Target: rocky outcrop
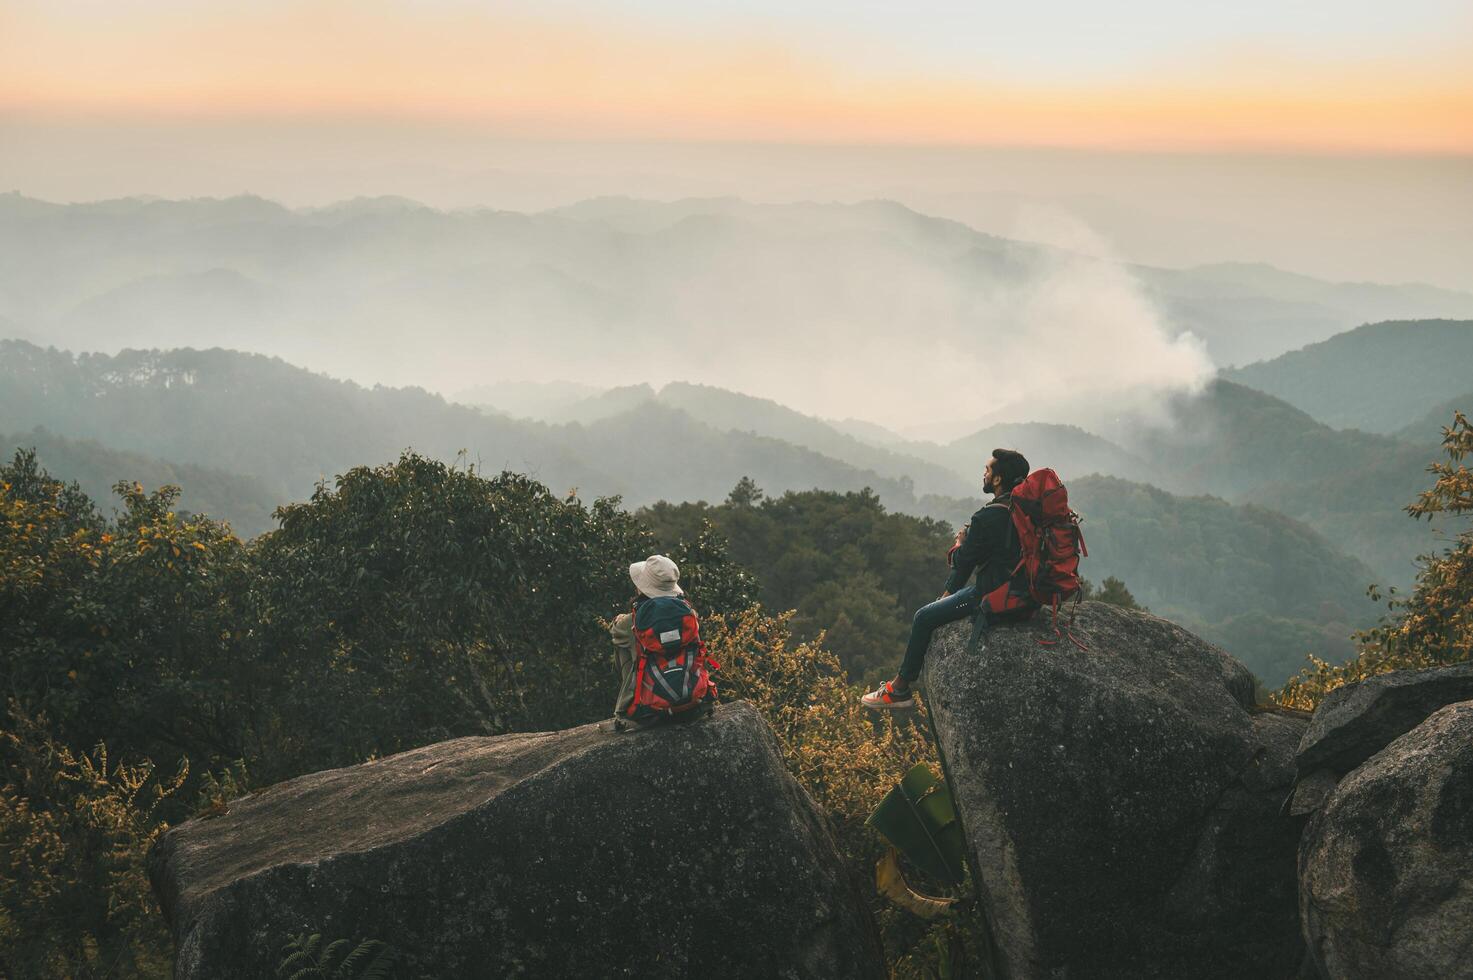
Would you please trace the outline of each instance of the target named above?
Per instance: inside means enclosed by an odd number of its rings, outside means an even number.
[[[1290,810],[1296,815],[1307,814],[1319,809],[1342,777],[1443,706],[1473,699],[1473,663],[1414,670],[1404,670],[1376,676],[1331,691],[1316,709],[1295,758],[1298,776]]]
[[[1301,774],[1324,768],[1343,775],[1416,726],[1443,706],[1473,699],[1473,663],[1416,670],[1404,670],[1376,676],[1330,691],[1316,710],[1299,749],[1296,762]]]
[[[1473,978],[1473,701],[1443,707],[1343,778],[1306,830],[1300,854],[1301,912],[1312,959],[1323,977],[1404,980]]]
[[[168,832],[150,855],[150,875],[177,942],[176,977],[220,979],[273,976],[282,942],[298,931],[389,942],[404,954],[404,976],[465,977],[884,977],[882,950],[862,896],[841,861],[824,815],[783,768],[774,736],[754,708],[735,702],[701,721],[618,735],[592,725],[561,732],[456,739],[351,768],[306,775],[231,803],[227,815],[184,823]]]
[[[1081,605],[1073,631],[1088,650],[1055,639],[1045,616],[1025,625],[994,627],[976,653],[968,654],[965,623],[939,630],[931,643],[922,680],[967,837],[969,857],[995,948],[994,973],[1005,978],[1289,977],[1300,967],[1303,953],[1296,908],[1295,854],[1301,822],[1279,814],[1294,775],[1293,758],[1306,724],[1302,717],[1253,710],[1253,678],[1243,665],[1183,629],[1158,618],[1094,602]]]

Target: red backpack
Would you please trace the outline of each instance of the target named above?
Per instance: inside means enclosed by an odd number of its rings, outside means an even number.
[[[1087,553],[1077,514],[1070,509],[1066,489],[1051,467],[1035,471],[1014,487],[1011,494],[1010,513],[1020,546],[1020,559],[1009,580],[984,596],[984,607],[995,616],[1006,614],[1011,618],[1028,618],[1039,608],[1051,608],[1057,636],[1057,610],[1061,603],[1080,594],[1078,563]]]
[[[717,691],[711,672],[720,668],[709,656],[699,634],[698,620],[693,609],[683,598],[658,597],[644,600],[635,612],[634,631],[636,642],[635,684],[633,698],[624,714],[632,720],[641,722],[679,715],[715,700]]]

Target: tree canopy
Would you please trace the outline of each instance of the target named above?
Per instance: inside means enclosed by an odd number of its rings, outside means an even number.
[[[953,537],[950,526],[940,521],[889,512],[873,492],[794,491],[767,498],[751,478],[742,478],[723,504],[660,502],[637,512],[664,547],[695,539],[709,525],[728,543],[731,558],[757,576],[763,606],[776,610],[795,610],[791,626],[798,638],[810,640],[825,632],[827,645],[851,677],[873,679],[894,670],[902,653],[912,613],[920,606],[936,598],[947,577],[945,555]]]

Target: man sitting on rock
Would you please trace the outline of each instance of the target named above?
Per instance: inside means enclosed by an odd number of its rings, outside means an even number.
[[[984,470],[983,491],[993,496],[957,534],[951,556],[952,570],[939,599],[926,605],[915,613],[907,647],[897,677],[862,697],[862,704],[874,709],[910,708],[914,702],[911,688],[919,677],[932,634],[939,625],[978,615],[983,597],[1007,580],[1019,561],[1020,551],[1010,512],[1010,495],[1013,488],[1028,476],[1030,467],[1025,457],[1014,450],[995,448]],[[976,583],[966,585],[975,569]]]

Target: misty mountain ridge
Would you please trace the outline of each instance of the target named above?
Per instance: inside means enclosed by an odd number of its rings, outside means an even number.
[[[1473,419],[1473,389],[1438,404],[1426,412],[1419,418],[1393,434],[1400,440],[1420,445],[1441,447],[1444,429],[1451,424],[1455,413],[1459,411]]]
[[[1214,494],[1231,501],[1261,503],[1306,522],[1366,561],[1382,583],[1405,585],[1413,577],[1415,557],[1436,545],[1435,526],[1407,520],[1401,509],[1422,487],[1428,444],[1329,427],[1274,397],[1223,380],[1169,402],[1163,419],[1140,418],[1105,435],[1061,424],[1019,423],[985,430],[950,444],[907,442],[882,450],[775,402],[700,385],[669,385],[671,403],[662,402],[652,385],[625,386],[594,397],[605,408],[579,422],[548,423],[488,415],[417,389],[364,388],[301,370],[276,359],[217,350],[67,355],[16,342],[0,344],[0,376],[9,376],[0,409],[13,428],[42,425],[62,435],[162,458],[256,475],[277,502],[306,498],[315,482],[356,464],[388,461],[408,446],[449,461],[463,448],[472,462],[531,473],[560,491],[576,487],[584,495],[619,494],[633,507],[671,497],[674,489],[636,480],[627,460],[641,424],[667,427],[689,440],[705,471],[679,488],[693,499],[720,500],[740,476],[752,476],[770,491],[874,488],[887,508],[961,522],[973,508],[979,467],[993,446],[1010,443],[1071,480],[1093,471],[1151,484],[1177,494]]]
[[[53,205],[13,195],[0,200],[0,241],[16,259],[0,270],[0,314],[32,337],[70,349],[117,349],[182,343],[264,351],[337,374],[456,390],[499,377],[525,378],[526,364],[557,364],[559,375],[580,382],[648,374],[641,348],[661,337],[664,378],[736,387],[818,416],[867,413],[905,426],[918,417],[965,419],[1022,396],[1021,390],[993,390],[989,405],[973,406],[968,379],[1031,348],[1031,331],[1051,331],[1060,356],[1076,359],[1082,383],[1100,386],[1102,397],[1136,384],[1154,388],[1198,380],[1210,366],[1180,340],[1190,331],[1220,364],[1269,356],[1365,321],[1366,292],[1327,284],[1315,300],[1237,287],[1244,315],[1223,304],[1221,274],[1121,266],[1046,246],[999,238],[892,203],[755,205],[733,199],[662,202],[605,199],[534,214],[489,210],[439,211],[396,200],[357,201],[297,211],[257,198]],[[1400,315],[1473,315],[1473,296],[1366,287]],[[1119,367],[1113,372],[1086,369],[1107,352],[1093,338],[1110,336]],[[893,385],[895,377],[925,380],[907,392]],[[925,345],[896,343],[901,336],[926,337]],[[723,350],[718,378],[709,351]],[[1254,332],[1267,311],[1274,327]]]
[[[1416,296],[1429,303],[1460,303],[1466,294],[1457,290],[1416,282],[1391,282],[1381,283],[1362,280],[1325,280],[1282,269],[1266,263],[1237,261],[1210,263],[1188,266],[1183,269],[1219,286],[1271,292],[1286,299],[1307,302],[1323,302],[1331,291],[1348,291],[1354,301],[1370,305],[1382,302],[1389,294],[1382,291],[1389,287]]]
[[[1159,483],[1153,464],[1105,438],[1074,425],[1034,422],[994,424],[938,448],[936,458],[947,460],[954,469],[980,472],[980,463],[989,457],[993,448],[1026,447],[1031,460],[1040,460],[1034,465],[1052,467],[1066,480],[1094,473],[1126,477],[1140,483]]]
[[[264,357],[218,350],[69,355],[14,341],[0,344],[0,410],[15,429],[41,425],[66,437],[95,439],[110,447],[257,476],[277,502],[305,498],[315,483],[356,464],[388,461],[408,446],[449,461],[462,449],[487,468],[530,472],[556,489],[623,496],[631,507],[671,497],[674,489],[637,480],[628,458],[642,425],[668,428],[690,441],[702,475],[679,486],[688,499],[721,499],[739,476],[754,476],[768,491],[874,488],[888,508],[960,522],[971,513],[979,468],[994,445],[1011,444],[1071,480],[1093,471],[1156,485],[1177,494],[1214,494],[1232,501],[1262,503],[1307,522],[1367,561],[1383,582],[1406,584],[1414,570],[1412,559],[1435,544],[1432,527],[1406,519],[1400,508],[1421,488],[1427,445],[1326,426],[1276,398],[1230,382],[1215,382],[1197,396],[1181,396],[1169,404],[1164,419],[1141,419],[1106,436],[1063,424],[1019,423],[991,428],[949,444],[908,442],[881,449],[775,402],[700,385],[626,386],[594,396],[604,408],[578,422],[553,423],[490,415],[418,389],[360,388]]]
[[[994,444],[1011,444],[1068,478],[1096,538],[1105,527],[1108,554],[1093,575],[1122,574],[1145,600],[1233,646],[1267,673],[1294,662],[1283,636],[1324,647],[1345,624],[1366,625],[1368,613],[1353,600],[1370,580],[1401,583],[1410,577],[1411,557],[1435,544],[1427,525],[1406,519],[1400,508],[1420,487],[1430,450],[1383,436],[1331,429],[1278,399],[1229,382],[1215,382],[1196,398],[1182,398],[1169,427],[1136,430],[1120,443],[1077,427],[1025,422],[983,430],[950,445],[902,443],[902,451],[882,450],[777,403],[699,385],[627,386],[601,393],[621,402],[621,409],[584,421],[552,423],[490,415],[419,389],[366,388],[291,366],[279,359],[215,349],[71,355],[18,341],[0,341],[0,412],[12,429],[45,426],[57,445],[42,451],[62,475],[105,487],[111,477],[204,482],[213,497],[207,509],[250,533],[274,505],[307,498],[316,484],[355,466],[389,462],[407,447],[444,460],[528,473],[561,493],[575,490],[586,498],[616,493],[631,508],[660,501],[721,501],[741,477],[750,477],[770,495],[815,488],[843,492],[870,488],[888,510],[963,522],[978,504],[977,474]],[[1306,619],[1262,601],[1235,618],[1179,581],[1177,550],[1194,565],[1211,559],[1190,527],[1209,518],[1222,541],[1261,541],[1232,545],[1235,593],[1244,569],[1277,567],[1267,551],[1275,541],[1300,541],[1299,551],[1334,565],[1334,604]],[[855,464],[868,458],[894,467],[927,466],[959,489],[955,494],[926,493],[908,473],[891,476]],[[681,450],[682,464],[651,478],[638,462],[653,433]],[[780,431],[855,457],[842,459],[772,434]],[[1167,530],[1127,534],[1129,522],[1155,521]],[[1149,516],[1153,499],[1178,517]],[[89,464],[80,439],[99,446]],[[1087,476],[1095,467],[1113,475]]]
[[[255,476],[189,463],[177,463],[146,454],[115,449],[92,439],[69,439],[39,426],[28,432],[0,433],[0,454],[7,463],[16,449],[36,450],[39,464],[52,473],[78,483],[104,514],[117,510],[118,500],[112,488],[119,481],[135,482],[150,491],[166,484],[182,488],[175,509],[227,520],[239,536],[251,537],[276,527],[271,513],[280,503]]]
[[[1425,417],[1430,409],[1466,392],[1473,383],[1473,319],[1372,322],[1304,348],[1227,372],[1229,378],[1276,396],[1332,426],[1389,434]],[[1446,408],[1440,426],[1451,420],[1451,410]]]
[[[899,434],[877,423],[851,417],[839,419],[826,419],[829,425],[842,433],[853,437],[878,448],[889,448],[903,444],[906,440]]]
[[[621,495],[631,507],[680,494],[721,499],[743,474],[759,478],[775,492],[819,486],[839,490],[873,488],[888,507],[913,511],[919,506],[909,477],[890,478],[787,442],[747,432],[724,432],[670,406],[643,400],[596,422],[554,424],[487,414],[420,389],[365,388],[289,365],[281,359],[223,350],[126,351],[118,355],[68,353],[17,341],[0,341],[0,415],[22,428],[41,426],[72,439],[95,439],[108,447],[255,475],[277,502],[307,499],[316,483],[356,466],[392,461],[407,447],[444,460],[464,459],[492,471],[510,469],[535,476],[560,493],[575,490],[586,496]],[[650,430],[683,440],[693,461],[678,484],[648,480],[636,462]]]
[[[648,383],[616,387],[564,405],[539,419],[553,423],[578,422],[588,425],[617,416],[647,402],[673,407],[713,428],[728,432],[745,432],[786,441],[886,477],[911,482],[917,494],[962,497],[976,493],[982,464],[995,446],[1028,446],[1036,458],[1050,460],[1064,478],[1098,472],[1149,480],[1150,464],[1106,439],[1075,426],[1035,422],[994,425],[945,444],[908,440],[871,423],[850,424],[871,440],[842,430],[839,423],[814,418],[770,400],[711,386],[672,381],[657,389]],[[516,413],[510,400],[491,406],[502,412],[539,418],[534,412]],[[886,443],[871,441],[877,430]]]
[[[506,381],[472,386],[449,395],[449,400],[513,417],[547,420],[562,416],[568,408],[602,392],[597,386],[563,381]]]

